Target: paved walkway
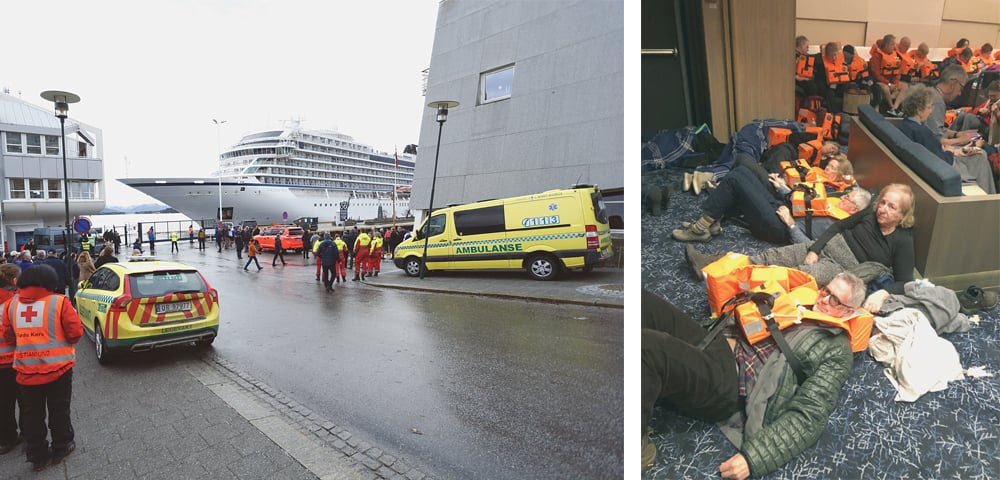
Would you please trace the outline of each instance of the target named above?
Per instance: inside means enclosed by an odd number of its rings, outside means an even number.
[[[140,478],[199,479],[400,479],[419,480],[431,478],[326,420],[217,357],[211,351],[195,352],[178,361],[175,349],[127,356],[128,360],[104,367],[97,365],[91,340],[83,337],[77,347],[72,416],[76,433],[77,450],[60,465],[50,466],[40,474],[32,471],[20,448],[0,457],[0,479],[129,479]],[[616,308],[623,307],[623,272],[619,269],[597,269],[589,273],[571,273],[556,281],[542,282],[529,279],[524,272],[483,273],[435,272],[423,279],[408,277],[386,260],[380,275],[365,280],[366,285],[453,294],[481,295],[522,300],[591,305]]]

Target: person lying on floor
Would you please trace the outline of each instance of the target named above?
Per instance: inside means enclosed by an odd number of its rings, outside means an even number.
[[[873,205],[843,220],[834,223],[812,244],[801,243],[768,249],[750,257],[750,263],[757,265],[780,265],[804,271],[814,277],[819,285],[827,285],[839,272],[854,272],[867,283],[891,273],[895,282],[871,295],[865,305],[868,311],[877,311],[889,293],[902,293],[904,284],[914,279],[915,257],[913,237],[911,228],[915,223],[913,190],[906,184],[890,184],[881,190]],[[696,279],[701,279],[703,267],[719,258],[724,254],[703,254],[689,244],[686,249],[686,258]],[[698,220],[699,228],[707,229],[715,220],[707,214]]]
[[[778,208],[776,214],[787,227],[791,244],[804,243],[811,243],[818,238],[832,225],[836,222],[844,219],[868,207],[871,201],[871,193],[860,187],[855,187],[839,198],[828,198],[829,207],[825,215],[812,216],[811,227],[812,237],[807,235],[807,218],[803,216],[794,216],[785,204]]]
[[[776,470],[816,443],[823,431],[853,364],[852,344],[842,330],[820,327],[808,320],[782,330],[792,350],[803,366],[804,379],[798,383],[783,353],[771,337],[751,345],[737,328],[716,337],[703,349],[696,347],[709,332],[687,314],[657,295],[643,289],[641,311],[642,333],[642,460],[644,469],[655,460],[656,448],[648,436],[654,405],[662,400],[682,415],[711,422],[727,422],[720,426],[739,451],[718,467],[722,478],[743,480],[749,476],[759,477]],[[845,272],[837,275],[821,290],[812,310],[834,317],[847,319],[855,315],[865,296],[865,286],[858,277]]]
[[[754,237],[774,243],[786,244],[799,242],[789,230],[789,225],[781,216],[781,210],[789,210],[784,200],[790,191],[784,181],[772,176],[759,164],[738,160],[737,166],[724,177],[702,205],[703,215],[695,222],[682,222],[682,228],[671,231],[673,238],[680,241],[708,241],[715,235],[721,234],[721,220],[724,216],[741,217]],[[844,173],[854,171],[845,157],[835,156],[829,160],[824,176],[829,175],[835,179],[843,179]],[[841,219],[866,207],[871,198],[869,193],[866,200],[857,204],[850,201],[844,203],[845,211]],[[815,239],[831,222],[817,222],[817,215],[814,219],[813,235]],[[863,195],[858,194],[852,198],[860,201]]]

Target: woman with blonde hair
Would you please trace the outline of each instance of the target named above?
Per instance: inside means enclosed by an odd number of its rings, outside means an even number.
[[[79,281],[82,282],[87,281],[91,275],[95,272],[96,268],[92,260],[89,252],[84,251],[79,254],[77,261],[79,268]]]

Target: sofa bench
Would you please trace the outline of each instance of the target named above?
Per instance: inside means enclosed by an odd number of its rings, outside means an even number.
[[[910,185],[914,193],[916,222],[913,228],[916,257],[916,268],[919,274],[937,284],[958,290],[973,285],[993,289],[1000,288],[1000,194],[964,195],[959,173],[920,144],[911,141],[889,122],[868,105],[860,105],[858,118],[852,119],[848,149],[858,183],[874,192],[891,183],[904,183]]]

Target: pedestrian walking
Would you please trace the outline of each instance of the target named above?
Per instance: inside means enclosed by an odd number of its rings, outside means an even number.
[[[113,250],[116,255],[120,253],[120,246],[122,241],[119,233],[114,229],[112,230],[113,236],[112,240],[113,244]]]
[[[242,258],[242,254],[244,246],[244,238],[242,234],[235,234],[235,239],[236,251],[238,259],[241,260]]]
[[[280,233],[275,235],[274,240],[274,246],[275,250],[274,257],[272,263],[272,267],[276,266],[276,262],[280,256],[283,266],[286,264],[285,260],[283,256],[283,246],[282,246]]]
[[[355,259],[354,262],[354,270],[355,276],[352,281],[364,280],[368,264],[369,250],[371,242],[370,236],[362,230],[358,235],[355,241],[354,250]]]
[[[147,230],[147,235],[149,243],[150,254],[153,255],[155,254],[155,232],[152,226]],[[141,242],[140,244],[140,252],[141,250]]]
[[[199,251],[204,251],[206,247],[206,233],[204,228],[201,228],[198,233],[197,236],[199,247]]]
[[[251,262],[253,262],[257,267],[258,271],[262,269],[257,258],[258,253],[259,249],[259,244],[254,240],[249,243],[247,254],[248,260],[243,268],[246,272]]]
[[[318,249],[321,242],[323,238],[314,238],[310,249],[313,253],[314,258],[316,263],[316,281],[320,281],[321,269],[322,262],[319,256]]]
[[[189,231],[189,244],[193,244],[194,243],[195,233],[193,228],[193,224],[189,224],[188,233]]]
[[[383,246],[383,238],[381,232],[375,232],[371,244],[371,252],[369,262],[369,275],[377,277],[380,270],[380,266],[382,262]]]
[[[347,279],[346,259],[348,252],[347,244],[341,239],[340,234],[335,234],[333,241],[337,247],[339,254],[339,260],[336,266],[335,272],[336,276],[336,282],[338,283],[342,281],[346,284]]]
[[[333,283],[333,279],[331,278],[334,274],[335,265],[339,262],[339,253],[328,232],[324,237],[323,241],[319,244],[317,252],[322,265],[322,275],[323,283],[328,294],[334,292]]]
[[[75,344],[83,336],[83,326],[75,310],[66,297],[54,293],[59,278],[49,265],[39,265],[24,271],[18,280],[19,289],[15,296],[5,304],[2,313],[2,331],[5,342],[14,344],[13,368],[16,373],[17,392],[22,435],[27,444],[25,450],[27,460],[36,472],[44,470],[49,463],[58,464],[75,450],[74,431],[70,417],[73,367],[75,363]],[[51,433],[51,444],[46,437]]]
[[[171,253],[175,252],[179,253],[179,247],[178,243],[179,237],[179,232],[170,232],[171,249]]]
[[[15,449],[23,440],[19,433],[16,415],[16,393],[17,389],[16,374],[12,367],[14,355],[15,343],[7,341],[0,335],[0,455],[8,453]],[[4,303],[12,298],[17,290],[16,283],[21,271],[17,265],[12,263],[0,264],[0,304]]]

